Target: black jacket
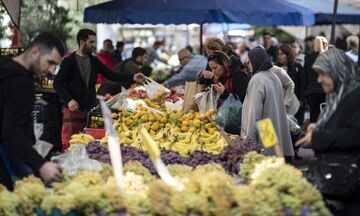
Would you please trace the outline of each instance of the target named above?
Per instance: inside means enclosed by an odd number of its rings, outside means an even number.
[[[355,154],[359,156],[360,150],[360,140],[358,136],[360,133],[360,87],[356,89],[340,102],[336,111],[326,124],[323,130],[313,132],[312,137],[312,149],[317,153],[340,153]]]
[[[35,98],[35,94],[34,81],[32,73],[19,64],[8,57],[1,57],[0,60],[0,143],[5,145],[10,152],[30,166],[35,172],[38,172],[39,168],[46,162],[32,147],[35,142],[35,139],[33,131],[33,126],[31,114],[32,114]],[[0,170],[0,175],[5,174],[5,170]]]
[[[300,101],[304,101],[305,99],[305,77],[302,66],[299,63],[295,62],[293,63],[288,65],[287,68],[287,72],[290,77],[294,83],[295,84],[295,88],[294,90],[295,94],[299,100]],[[280,66],[279,64],[276,65]]]
[[[317,81],[318,76],[316,72],[312,69],[312,65],[313,65],[319,53],[313,53],[307,54],[305,57],[304,69],[305,81],[305,96],[307,96],[313,94],[324,94],[324,92],[321,85]]]
[[[76,60],[75,52],[63,60],[61,64],[60,69],[54,80],[54,87],[57,93],[60,97],[67,105],[72,99],[76,100],[82,110],[88,110],[92,108],[97,105],[96,96],[96,92],[95,88],[97,76],[98,73],[100,73],[110,80],[119,81],[126,81],[133,80],[133,75],[127,74],[115,73],[114,71],[110,70],[95,57],[90,54],[91,69],[91,73],[88,88],[86,85],[81,76]]]

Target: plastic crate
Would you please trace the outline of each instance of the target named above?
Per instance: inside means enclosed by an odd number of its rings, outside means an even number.
[[[100,139],[104,137],[105,135],[106,130],[105,129],[95,128],[86,128],[84,129],[86,133],[92,136],[96,139]]]

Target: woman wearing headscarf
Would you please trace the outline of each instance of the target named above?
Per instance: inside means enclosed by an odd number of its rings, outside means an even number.
[[[249,71],[254,74],[249,83],[243,107],[242,118],[242,127],[241,136],[246,136],[253,137],[257,139],[258,137],[256,129],[256,122],[262,119],[269,118],[271,119],[278,138],[280,147],[284,156],[288,159],[291,159],[294,155],[286,113],[284,101],[282,85],[280,79],[271,71],[273,66],[269,57],[264,48],[259,46],[249,51]],[[265,154],[270,155],[276,154],[273,148],[265,149]]]
[[[344,52],[339,50],[334,47],[330,47],[327,51],[320,54],[316,60],[312,67],[317,72],[319,82],[322,86],[327,98],[326,103],[326,107],[320,115],[316,124],[309,124],[305,137],[297,142],[296,145],[306,148],[313,148],[317,157],[324,157],[345,156],[354,159],[359,166],[360,141],[359,137],[360,131],[360,82],[357,74],[358,70],[355,64]],[[357,196],[352,198],[340,199],[345,206],[344,210],[348,212],[335,212],[336,215],[358,215],[360,211],[360,191],[357,191]]]

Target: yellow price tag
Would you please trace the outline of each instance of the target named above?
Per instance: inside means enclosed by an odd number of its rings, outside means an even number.
[[[272,119],[267,118],[257,122],[256,126],[259,134],[259,136],[265,148],[268,148],[277,144],[278,144],[278,138],[277,136],[271,120]]]

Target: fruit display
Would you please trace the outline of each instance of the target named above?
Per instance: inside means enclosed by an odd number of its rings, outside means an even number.
[[[78,133],[80,134],[75,134],[71,136],[69,143],[70,144],[90,144],[88,143],[93,142],[95,141],[94,137],[93,137],[90,135],[82,133]]]
[[[194,168],[176,164],[167,166],[173,176],[184,185],[183,191],[170,187],[158,178],[144,178],[150,175],[140,163],[130,161],[124,165],[123,190],[119,190],[109,166],[105,164],[102,172],[80,172],[74,176],[66,176],[62,182],[54,184],[51,191],[47,190],[40,180],[34,177],[29,177],[17,182],[13,193],[4,189],[0,190],[0,212],[4,215],[35,215],[35,211],[41,215],[64,215],[68,214],[77,215],[143,215],[147,216],[158,215],[168,216],[177,215],[198,215],[221,216],[225,215],[280,216],[296,215],[307,216],[331,216],[330,212],[326,209],[320,193],[294,168],[273,158],[265,157],[262,161],[254,163],[254,168],[249,173],[249,181],[242,183],[234,176],[228,175],[219,165],[213,164],[201,165]],[[249,161],[246,155],[244,161]]]
[[[215,163],[220,165],[230,174],[237,174],[239,171],[239,165],[246,154],[252,151],[261,152],[261,147],[254,139],[248,138],[244,139],[239,137],[234,140],[232,145],[227,145],[221,153],[217,155],[203,151],[197,150],[185,157],[174,151],[163,148],[161,150],[161,158],[164,163],[168,165],[175,164],[180,164],[194,167],[210,163]],[[123,163],[127,163],[129,161],[137,161],[149,170],[152,174],[156,174],[156,171],[152,163],[148,153],[138,148],[127,145],[121,145],[121,152]],[[108,148],[98,142],[92,142],[85,147],[90,158],[101,162],[110,164],[111,162]]]
[[[128,146],[132,146],[140,149],[145,150],[141,142],[139,134],[139,127],[142,127],[146,128],[152,137],[158,144],[162,148],[179,152],[182,156],[187,156],[194,151],[199,150],[214,154],[220,154],[227,145],[226,141],[220,134],[212,117],[214,113],[211,109],[204,115],[194,111],[186,113],[180,111],[154,112],[145,107],[140,105],[138,107],[139,111],[134,113],[127,111],[123,111],[121,116],[114,121],[114,126],[117,132],[117,135],[121,143]],[[107,135],[99,142],[105,146],[107,142]]]

